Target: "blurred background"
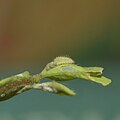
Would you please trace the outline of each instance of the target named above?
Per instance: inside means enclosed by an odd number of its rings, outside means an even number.
[[[119,94],[120,86],[119,75],[120,67],[120,23],[120,0],[63,0],[59,1],[53,0],[50,1],[48,0],[0,0],[0,79],[28,70],[33,74],[39,73],[47,63],[54,59],[57,56],[69,56],[73,58],[79,65],[84,66],[100,66],[105,68],[104,74],[108,77],[112,79],[112,84],[106,87],[101,86],[84,80],[77,80],[64,83],[77,91],[77,96],[73,97],[61,97],[56,95],[52,95],[47,93],[32,90],[6,101],[0,103],[0,116],[1,120],[61,120],[120,120],[120,98]]]

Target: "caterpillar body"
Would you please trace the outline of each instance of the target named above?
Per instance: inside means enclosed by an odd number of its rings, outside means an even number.
[[[74,60],[70,59],[72,58],[67,57],[59,56],[61,57],[57,57],[51,62],[46,65],[46,70],[50,70],[50,69],[55,67],[56,66],[66,64],[74,64],[75,63]]]

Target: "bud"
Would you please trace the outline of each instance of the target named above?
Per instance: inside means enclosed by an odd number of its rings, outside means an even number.
[[[72,96],[77,94],[72,90],[64,85],[54,81],[52,82],[47,82],[34,84],[33,87],[34,89],[38,89],[49,92],[50,93],[52,93],[65,96]]]
[[[64,81],[76,79],[80,78],[93,81],[94,82],[101,84],[104,86],[105,86],[111,83],[111,80],[103,76],[102,75],[103,68],[99,67],[82,67],[75,64],[74,65],[74,61],[70,58],[64,57],[58,57],[56,58],[55,58],[52,62],[48,64],[42,72],[41,71],[41,76],[44,78],[49,78],[53,80],[60,81]],[[52,67],[48,65],[51,65],[52,63]],[[48,68],[50,69],[45,69]]]

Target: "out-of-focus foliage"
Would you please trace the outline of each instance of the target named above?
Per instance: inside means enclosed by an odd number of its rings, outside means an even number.
[[[119,45],[120,33],[119,35],[120,27],[120,9],[119,5],[120,1],[119,0],[111,1],[113,0],[105,1],[103,0],[99,1],[95,0],[89,1],[90,0],[84,1],[75,0],[63,1],[31,1],[17,0],[19,1],[13,0],[1,0],[0,3],[0,52],[1,60],[0,65],[7,66],[11,65],[12,67],[14,63],[19,64],[24,66],[28,64],[41,63],[45,63],[49,59],[59,55],[63,55],[67,54],[73,56],[78,56],[87,59],[87,58],[91,59],[110,60],[120,60],[119,53],[120,49]]]

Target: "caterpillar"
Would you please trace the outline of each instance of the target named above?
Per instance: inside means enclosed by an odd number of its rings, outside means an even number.
[[[72,58],[68,57],[61,56],[57,57],[51,62],[46,65],[46,70],[50,70],[50,69],[55,67],[56,66],[66,64],[74,64],[75,63],[73,59],[72,61]]]

